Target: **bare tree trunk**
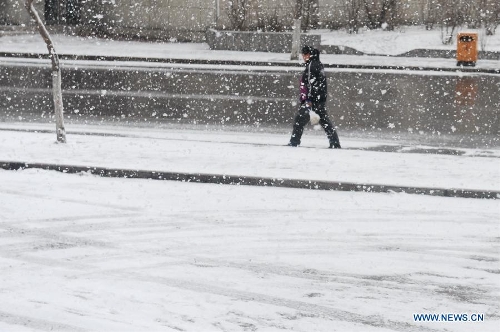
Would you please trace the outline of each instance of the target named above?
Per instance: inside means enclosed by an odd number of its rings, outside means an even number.
[[[294,18],[297,19],[301,19],[302,17],[303,4],[303,0],[294,0],[296,1],[295,5]]]
[[[396,14],[397,6],[397,1],[395,0],[384,0],[382,3],[382,7],[380,12],[379,14],[378,23],[380,26],[384,23],[388,24],[388,29],[393,31],[395,22],[394,23],[394,18]]]
[[[244,29],[247,22],[247,16],[250,5],[251,5],[250,0],[234,0],[229,2],[228,13],[231,24],[233,29],[239,31]]]
[[[30,15],[35,21],[42,37],[47,45],[47,46],[52,63],[52,75],[53,95],[54,107],[56,122],[56,126],[57,142],[62,143],[66,143],[66,135],[63,118],[63,105],[61,83],[61,73],[58,56],[57,55],[52,41],[48,32],[33,5],[33,0],[26,0],[25,5]]]
[[[377,14],[376,16],[374,5],[375,7],[375,2],[374,2],[370,0],[363,0],[364,7],[366,16],[368,21],[368,27],[371,29],[376,29],[380,27],[379,23],[377,20]]]
[[[313,0],[295,0],[295,19],[300,19],[301,21],[301,29],[308,30],[310,29],[311,9],[311,1]]]
[[[310,29],[317,29],[319,25],[319,14],[320,10],[319,5],[319,0],[310,0],[310,21],[309,23]]]
[[[348,32],[351,33],[358,33],[361,24],[360,20],[361,0],[345,0],[344,3],[343,8],[347,15],[347,24]]]
[[[294,29],[292,37],[291,59],[292,60],[298,60],[299,58],[300,39],[301,31],[301,20],[300,18],[298,19],[294,19]]]

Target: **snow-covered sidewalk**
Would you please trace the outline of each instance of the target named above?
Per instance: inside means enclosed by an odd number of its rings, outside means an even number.
[[[366,142],[359,140],[341,140],[344,149],[338,150],[327,149],[327,140],[323,135],[304,134],[302,146],[298,148],[284,146],[289,140],[288,134],[252,133],[191,130],[139,128],[73,125],[68,130],[68,144],[54,144],[56,134],[35,132],[33,130],[52,130],[53,125],[21,124],[2,123],[0,130],[0,143],[1,161],[56,164],[122,169],[272,178],[309,180],[384,185],[498,191],[500,182],[499,162],[500,150],[475,150],[461,149],[459,155],[416,153],[426,147],[400,147],[400,153],[376,151],[378,145],[398,146],[394,143]],[[28,133],[18,130],[32,130]],[[432,151],[440,150],[428,147]]]

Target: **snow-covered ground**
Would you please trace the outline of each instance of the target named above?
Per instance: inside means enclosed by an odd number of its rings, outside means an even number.
[[[495,331],[498,321],[499,302],[498,216],[500,201],[397,194],[355,193],[142,180],[101,178],[83,173],[75,175],[32,169],[20,171],[0,171],[0,256],[1,276],[0,329],[8,331],[290,331]],[[55,144],[55,133],[40,133],[47,125],[1,124],[0,145],[2,160],[172,171],[332,180],[499,189],[498,151],[465,150],[462,156],[395,153],[357,150],[376,144],[345,139],[343,151],[326,149],[326,138],[304,134],[304,148],[268,145],[286,143],[288,136],[250,133],[161,130],[82,126],[68,132],[68,144]],[[414,322],[415,314],[482,314],[483,322]]]
[[[422,26],[403,26],[392,31],[374,30],[368,30],[360,29],[359,33],[355,34],[349,34],[342,30],[333,31],[325,30],[316,31],[322,36],[322,44],[329,45],[347,46],[367,54],[392,55],[399,55],[412,50],[417,49],[448,50],[456,50],[456,39],[454,36],[452,44],[446,45],[442,44],[442,34],[439,28],[432,30],[427,30]],[[472,32],[478,34],[478,50],[491,51],[500,51],[500,34],[496,34],[492,36],[486,36],[483,30],[478,29],[460,28],[455,31],[455,35],[460,32]]]
[[[319,31],[322,36],[322,44],[329,45],[349,46],[366,53],[379,54],[377,56],[333,55],[324,54],[321,58],[324,63],[344,65],[406,66],[446,68],[456,68],[456,59],[429,58],[386,57],[388,55],[396,55],[415,49],[456,49],[456,45],[442,45],[439,30],[428,31],[420,27],[408,27],[395,31],[365,31],[358,34],[350,34],[340,31]],[[206,43],[170,43],[108,40],[91,37],[81,37],[62,35],[53,35],[53,40],[59,54],[98,56],[131,57],[167,59],[215,60],[269,62],[290,62],[290,55],[283,53],[220,51],[210,50]],[[0,37],[0,52],[13,53],[47,53],[47,48],[41,37],[35,33],[23,35]],[[485,44],[488,51],[500,51],[500,33],[493,36],[488,36]],[[493,69],[500,69],[500,61],[479,59],[476,68]]]
[[[414,331],[497,331],[500,318],[499,200],[447,198],[391,193],[378,194],[263,187],[239,186],[96,177],[87,173],[69,174],[33,169],[0,172],[0,331]],[[230,131],[178,130],[167,128],[68,125],[68,144],[55,144],[54,125],[19,123],[0,123],[0,160],[163,171],[271,177],[460,189],[500,190],[499,150],[460,149],[457,155],[420,153],[430,147],[413,146],[397,148],[402,152],[379,152],[376,147],[398,143],[340,138],[344,150],[326,150],[327,138],[305,131],[302,148],[284,147],[289,135]],[[58,53],[149,57],[288,61],[288,55],[209,51],[205,44],[169,44],[107,41],[55,35]],[[0,37],[0,52],[47,52],[40,36]],[[416,322],[413,314],[438,314],[441,320],[449,314],[467,314],[469,321]],[[324,61],[379,61],[393,65],[397,58],[331,56]],[[438,66],[454,66],[453,59],[426,59]],[[471,321],[475,314],[483,315],[483,321]],[[365,42],[378,42],[374,36]]]

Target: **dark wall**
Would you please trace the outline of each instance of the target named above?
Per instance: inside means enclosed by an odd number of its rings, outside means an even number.
[[[301,72],[295,69],[267,72],[239,70],[193,69],[89,69],[66,66],[62,68],[65,111],[69,118],[100,118],[112,121],[130,121],[193,124],[220,124],[248,126],[286,127],[290,125],[296,110],[297,84]],[[462,74],[439,74],[420,72],[411,73],[372,71],[357,72],[328,69],[327,73],[329,88],[328,110],[340,130],[403,134],[408,133],[437,136],[446,135],[483,136],[498,137],[499,131],[498,111],[500,107],[500,75]],[[52,111],[50,71],[48,67],[0,67],[0,116],[5,120],[26,117],[34,120],[47,118]]]

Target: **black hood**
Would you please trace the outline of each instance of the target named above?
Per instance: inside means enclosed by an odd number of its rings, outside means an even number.
[[[313,48],[311,51],[311,58],[315,60],[320,60],[320,53],[318,49]]]

